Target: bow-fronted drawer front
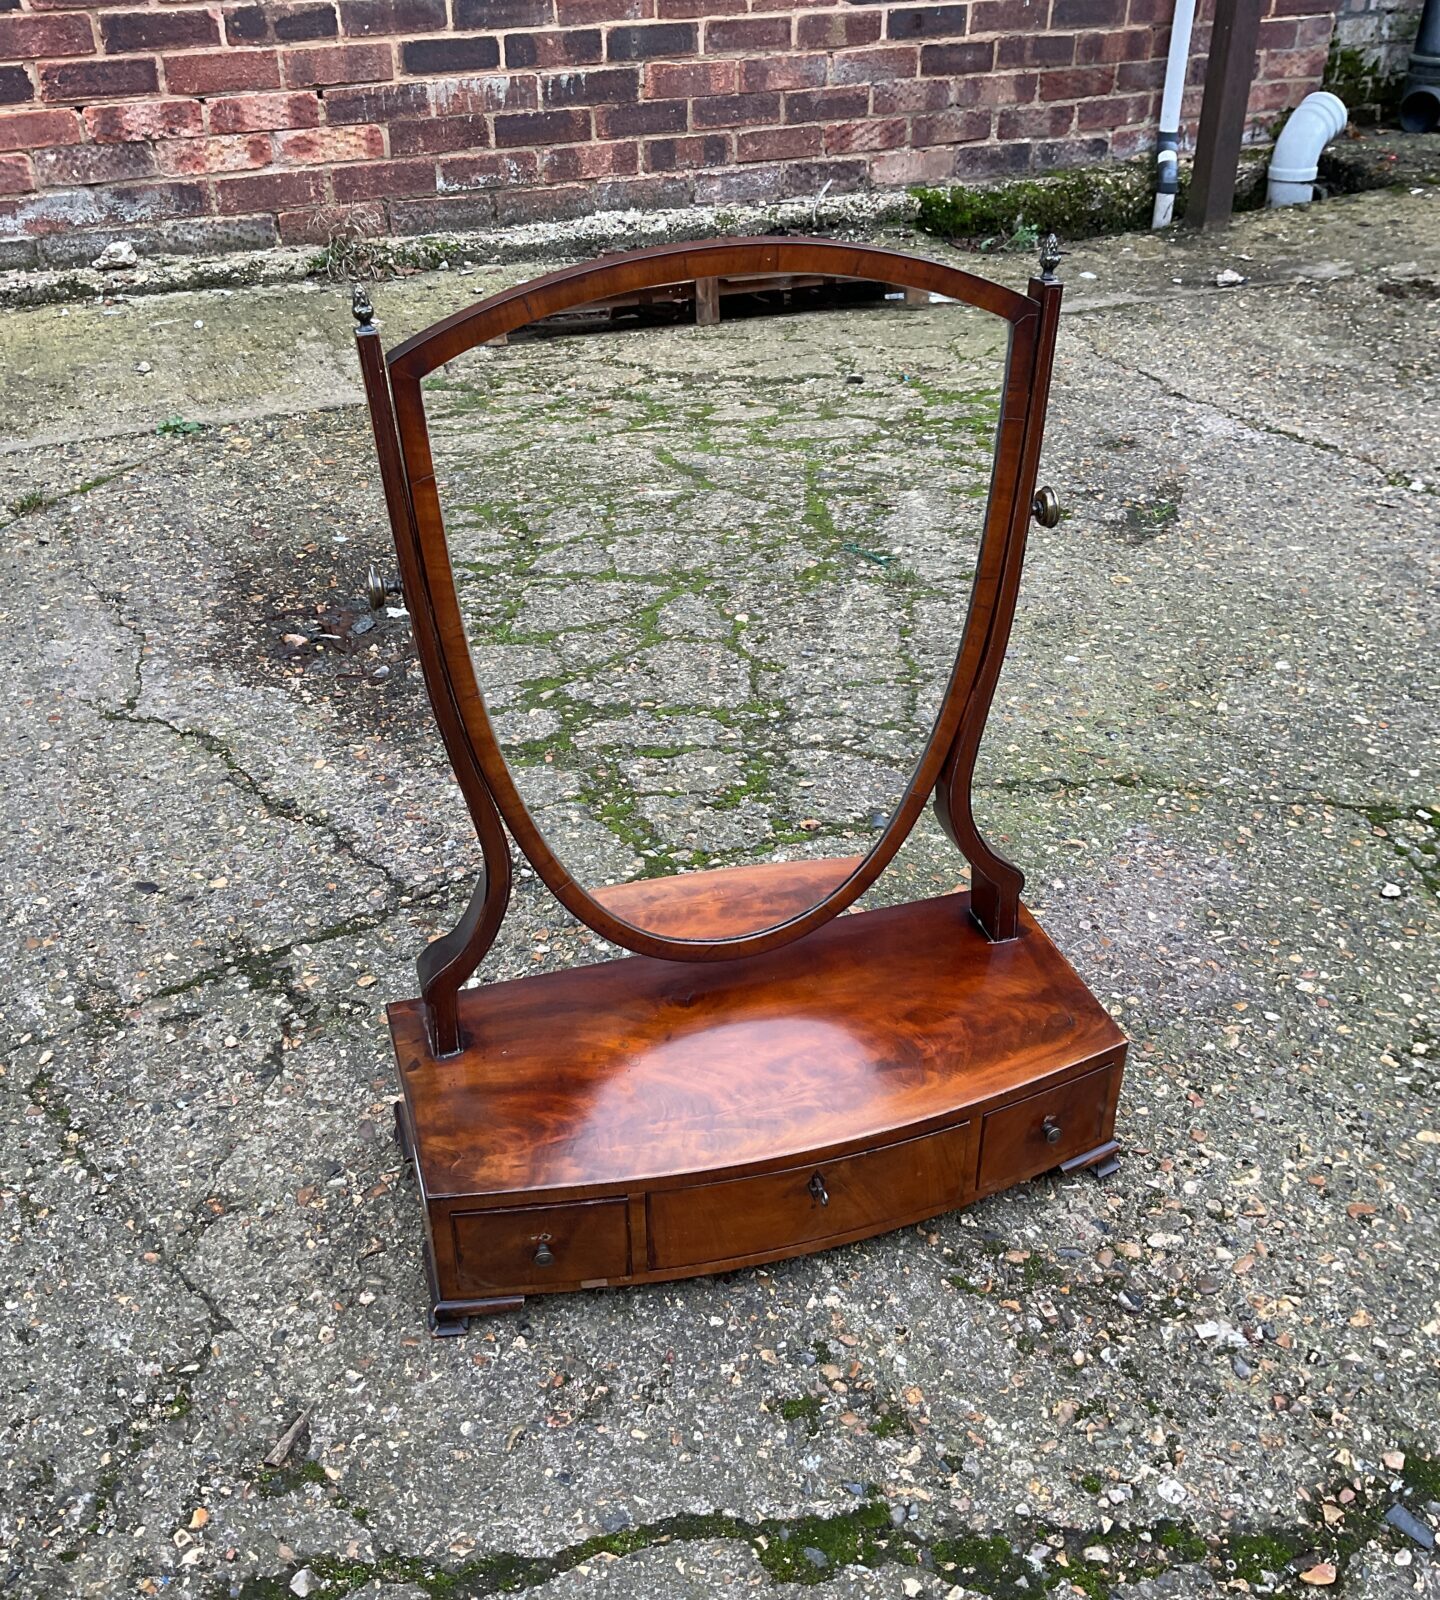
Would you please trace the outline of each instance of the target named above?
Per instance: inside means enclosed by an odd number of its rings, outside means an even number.
[[[986,1114],[982,1123],[978,1192],[981,1196],[1051,1169],[1104,1143],[1113,1124],[1113,1104],[1119,1088],[1120,1069],[1118,1064],[1073,1079]]]
[[[550,1288],[600,1282],[624,1277],[630,1272],[627,1206],[623,1199],[585,1203],[451,1212],[454,1250],[460,1293],[477,1296],[540,1292]]]
[[[679,1189],[651,1192],[649,1203],[650,1264],[661,1270],[786,1254],[848,1236],[860,1237],[926,1218],[964,1203],[972,1186],[972,1125],[967,1121],[935,1133],[830,1161],[819,1161],[778,1172]]]

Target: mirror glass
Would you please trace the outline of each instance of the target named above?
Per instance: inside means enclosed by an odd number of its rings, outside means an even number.
[[[442,511],[477,680],[520,795],[566,872],[627,921],[670,937],[736,937],[788,919],[839,886],[878,839],[926,746],[963,630],[990,483],[1009,325],[992,315],[927,296],[917,305],[881,285],[781,286],[766,293],[725,293],[719,325],[697,327],[684,300],[569,314],[468,353],[426,379],[425,396]],[[686,886],[683,906],[670,880],[701,871],[769,867]]]

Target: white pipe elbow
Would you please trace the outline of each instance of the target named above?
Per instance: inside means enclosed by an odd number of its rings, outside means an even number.
[[[1308,203],[1312,200],[1320,156],[1326,145],[1344,129],[1348,119],[1348,110],[1338,96],[1326,91],[1317,91],[1308,95],[1286,122],[1274,147],[1268,173],[1267,199],[1270,206]]]

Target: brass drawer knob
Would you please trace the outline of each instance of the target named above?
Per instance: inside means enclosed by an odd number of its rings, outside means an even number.
[[[1046,529],[1052,529],[1058,525],[1061,517],[1061,508],[1054,490],[1047,485],[1038,489],[1033,498],[1031,512],[1033,519]]]
[[[554,1263],[554,1256],[547,1242],[542,1241],[536,1251],[533,1259],[536,1264],[542,1266],[548,1266]]]
[[[1047,1143],[1053,1145],[1057,1144],[1062,1136],[1062,1128],[1053,1116],[1047,1116],[1043,1119],[1041,1130]]]
[[[808,1191],[821,1206],[828,1206],[830,1197],[823,1176],[820,1172],[816,1172],[808,1184]]]

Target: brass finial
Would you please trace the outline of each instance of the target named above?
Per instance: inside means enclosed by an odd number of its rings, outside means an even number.
[[[371,325],[374,315],[374,311],[366,287],[358,282],[352,286],[352,313],[358,326],[363,329]]]
[[[1053,231],[1047,233],[1041,241],[1039,250],[1042,282],[1056,282],[1056,271],[1062,256],[1060,241]]]

